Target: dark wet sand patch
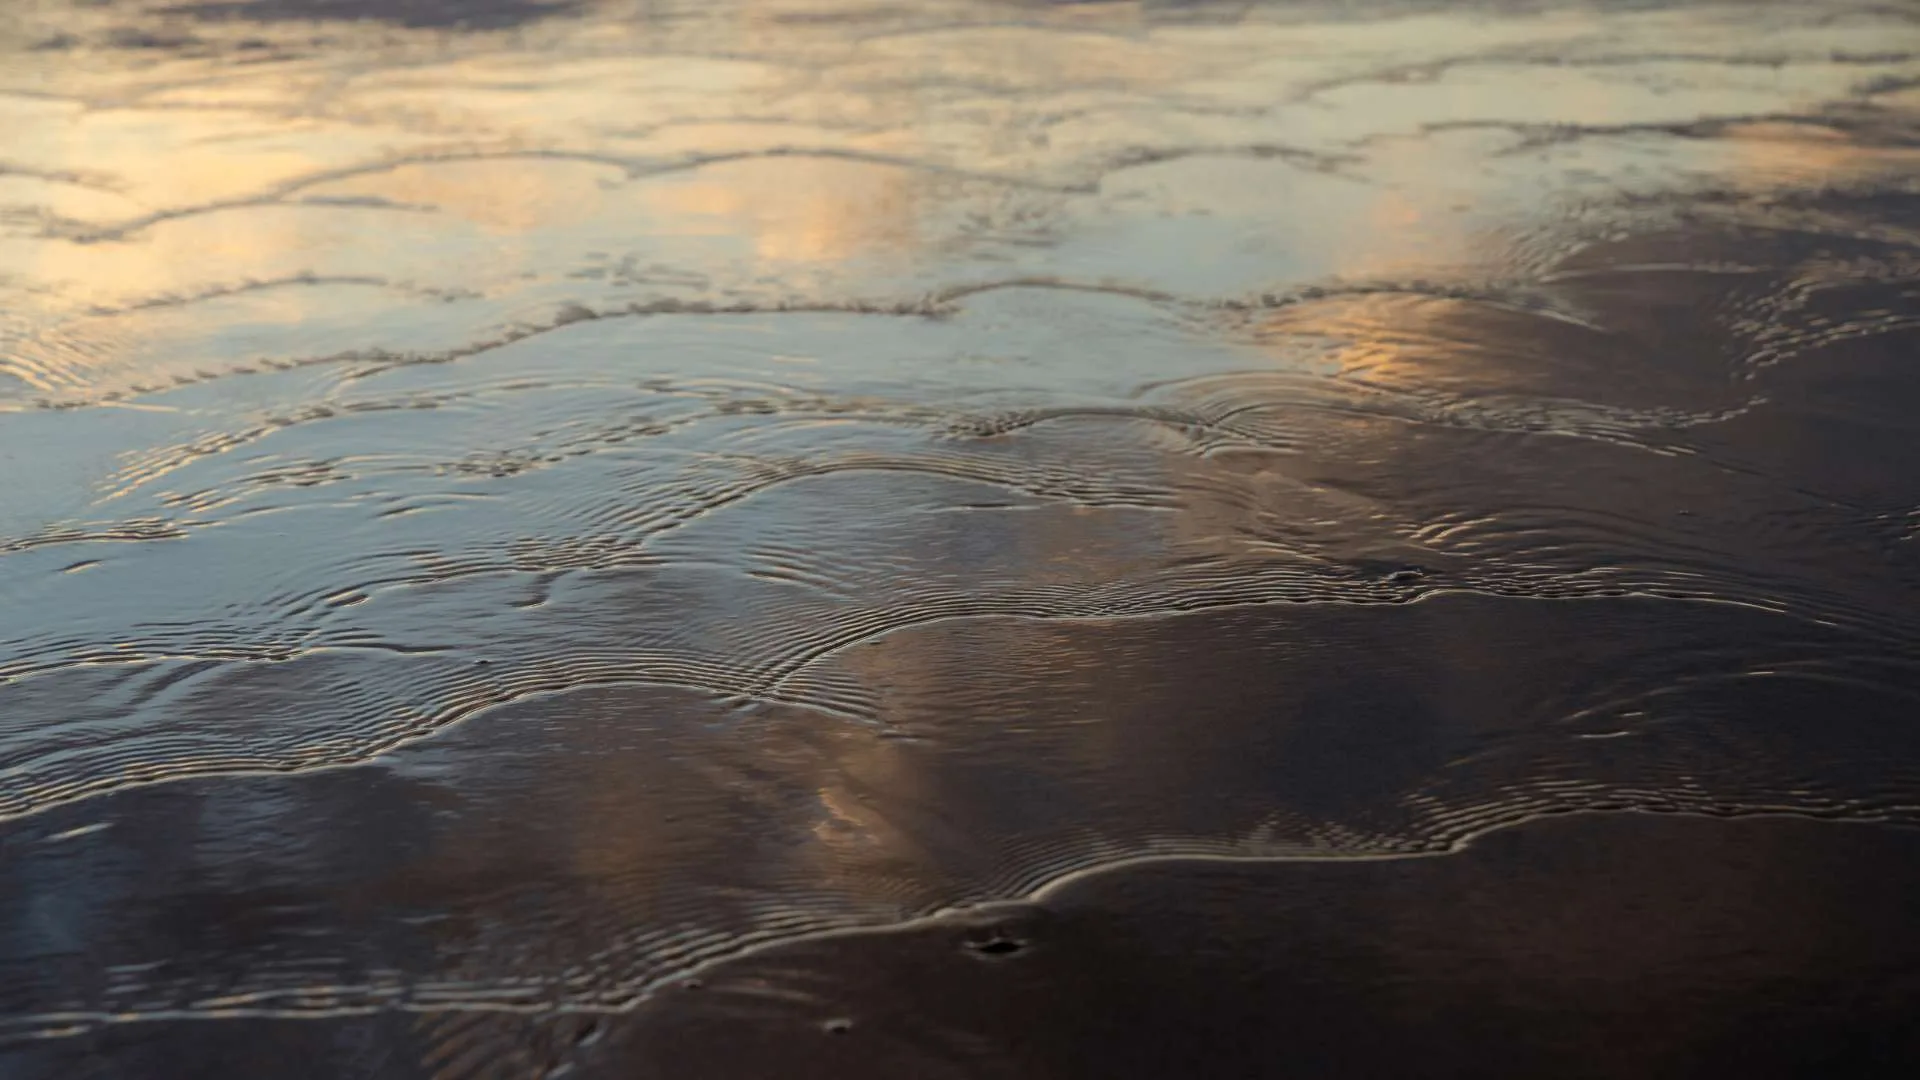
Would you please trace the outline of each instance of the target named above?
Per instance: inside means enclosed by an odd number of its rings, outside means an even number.
[[[1312,1076],[1397,1077],[1895,1077],[1920,1064],[1920,1035],[1909,1022],[1920,1001],[1920,938],[1908,902],[1920,887],[1920,832],[1870,824],[1638,814],[1548,818],[1486,836],[1452,856],[1260,864],[1169,860],[1098,873],[1053,888],[1042,899],[929,920],[907,928],[798,942],[711,968],[628,1014],[558,1016],[389,1012],[329,1019],[130,1022],[6,1051],[15,1075],[182,1078],[245,1075],[391,1078],[520,1076],[757,1078]]]

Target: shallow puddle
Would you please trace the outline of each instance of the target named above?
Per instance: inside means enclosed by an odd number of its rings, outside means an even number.
[[[1842,1060],[1833,1076],[1920,1063],[1894,1030],[1920,946],[1868,881],[1908,881],[1920,808],[1920,89],[1915,13],[1882,3],[1054,3],[1029,0],[21,0],[0,11],[0,1004],[0,1060],[30,1076],[1034,1076],[1203,1075],[1761,1075]],[[1210,927],[1237,960],[1133,949],[1154,919]],[[1259,1017],[1299,1007],[1314,1038],[1218,1048]],[[1816,874],[1841,879],[1789,918],[1733,898],[1752,890],[1807,893]],[[1166,1060],[1140,1042],[1161,1001],[1169,1042],[1216,1046]],[[1252,981],[1233,1009],[1202,1008],[1213,975]],[[1881,953],[1825,937],[1850,921],[1880,929]],[[1853,987],[1831,1016],[1806,988]],[[1070,999],[1079,1020],[1019,1013]]]

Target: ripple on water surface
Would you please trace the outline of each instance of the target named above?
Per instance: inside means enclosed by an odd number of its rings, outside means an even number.
[[[806,1031],[859,1046],[873,1013],[831,1009],[806,952],[879,927],[964,937],[964,959],[1013,966],[1047,954],[1043,922],[1102,869],[1177,857],[1365,866],[1493,859],[1489,838],[1575,811],[1920,823],[1920,596],[1912,57],[1885,46],[1910,20],[1872,5],[1448,13],[1432,6],[946,4],[828,12],[803,4],[482,3],[444,27],[445,4],[41,4],[0,23],[0,123],[25,133],[0,168],[0,821],[3,1032],[55,1064],[132,1021],[212,1019],[335,1026],[346,1073],[405,1042],[451,1077],[621,1067],[654,1004],[716,977],[745,1017],[806,999]],[[965,1075],[997,1075],[960,1032],[915,1035]],[[405,1040],[352,1018],[411,1015]]]

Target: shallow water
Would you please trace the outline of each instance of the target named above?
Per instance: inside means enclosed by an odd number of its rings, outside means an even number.
[[[1920,940],[1889,903],[1920,871],[1920,390],[1920,15],[1889,4],[1125,3],[805,0],[17,0],[0,13],[0,1064],[43,1076],[1042,1076],[1459,1074],[1651,1076],[1920,1064],[1898,1018],[1920,1003]],[[1148,1014],[1198,1056],[1158,1059],[1141,1032]],[[1221,950],[1138,947],[1156,922]],[[1250,1033],[1277,1014],[1299,1038]]]

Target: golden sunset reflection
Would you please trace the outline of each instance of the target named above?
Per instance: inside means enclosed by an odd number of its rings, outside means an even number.
[[[1332,276],[1390,275],[1456,260],[1464,234],[1454,204],[1434,205],[1418,178],[1458,166],[1412,137],[1425,122],[1484,114],[1534,123],[1629,123],[1641,111],[1698,110],[1697,101],[1625,97],[1618,77],[1577,73],[1517,95],[1509,68],[1475,67],[1442,73],[1435,84],[1314,85],[1381,52],[1482,37],[1488,28],[1426,16],[1309,34],[1295,27],[1164,27],[1145,32],[1125,9],[1049,13],[1059,27],[964,27],[821,44],[779,4],[731,4],[721,16],[749,56],[712,59],[676,51],[642,61],[600,54],[619,44],[605,26],[540,32],[578,34],[581,56],[525,56],[510,45],[371,70],[299,56],[236,67],[209,55],[114,72],[104,55],[91,63],[117,89],[96,107],[50,98],[8,101],[8,164],[30,173],[0,179],[12,216],[0,249],[0,274],[53,283],[76,306],[112,306],[295,275],[358,275],[468,255],[462,227],[535,239],[488,253],[483,289],[564,274],[579,248],[563,234],[591,230],[606,248],[662,236],[736,236],[767,263],[832,263],[925,247],[931,165],[1053,184],[1087,184],[1085,162],[1132,155],[1142,137],[1177,149],[1264,141],[1334,151],[1361,145],[1368,163],[1347,166],[1380,184],[1364,217],[1331,216]],[[1768,141],[1735,139],[1754,147],[1750,173],[1799,184],[1819,169],[1806,154],[1768,158]],[[1593,17],[1558,16],[1499,29],[1502,35],[1580,38]],[[1765,110],[1766,78],[1741,76],[1738,85],[1711,88],[1728,109]],[[1777,86],[1788,102],[1831,89],[1837,73],[1814,68]],[[784,49],[829,50],[825,67],[772,61]],[[680,169],[680,160],[773,153],[781,158]],[[47,70],[53,85],[84,85],[84,71]],[[1845,167],[1858,154],[1838,145],[1828,167]],[[1123,264],[1105,277],[1137,276],[1144,267]]]
[[[757,258],[764,263],[832,263],[878,252],[911,250],[917,238],[918,190],[925,180],[907,169],[816,158],[796,157],[708,166],[692,174],[666,179],[645,188],[646,205],[662,234],[740,236],[750,241]]]
[[[460,42],[389,28],[356,28],[404,63],[367,63],[348,52],[293,50],[235,64],[226,54],[89,52],[80,64],[27,52],[18,79],[34,92],[0,99],[10,138],[0,167],[0,277],[34,287],[25,352],[4,362],[36,387],[83,399],[186,376],[158,354],[193,355],[193,373],[273,359],[235,353],[215,314],[104,330],[75,320],[156,304],[187,305],[265,283],[295,283],[267,304],[229,310],[241,320],[338,322],[347,308],[328,282],[477,301],[441,309],[431,340],[456,342],[578,302],[590,308],[693,298],[650,283],[670,276],[733,298],[890,303],[924,294],[943,280],[1024,277],[1122,283],[1179,294],[1262,290],[1297,281],[1383,281],[1450,274],[1505,257],[1511,220],[1552,208],[1567,184],[1665,170],[1673,184],[1726,175],[1747,190],[1821,183],[1887,163],[1883,154],[1799,125],[1749,123],[1710,143],[1651,153],[1602,131],[1700,114],[1775,112],[1840,92],[1863,76],[1859,67],[1815,62],[1780,70],[1708,68],[1682,61],[1566,67],[1545,80],[1533,66],[1492,60],[1420,66],[1464,47],[1546,48],[1587,39],[1598,16],[1565,13],[1492,26],[1437,14],[1330,26],[1156,24],[1132,5],[1051,9],[1031,25],[912,27],[847,39],[795,18],[790,3],[733,3],[689,21],[560,19]],[[1652,13],[1608,23],[1614,33],[1658,38],[1680,31]],[[1861,32],[1840,25],[1821,32],[1829,48],[1850,47]],[[1524,144],[1539,132],[1588,130],[1595,138]],[[155,347],[111,360],[129,335]],[[223,23],[206,31],[214,43],[243,28]],[[607,275],[605,266],[631,264],[648,274]]]

